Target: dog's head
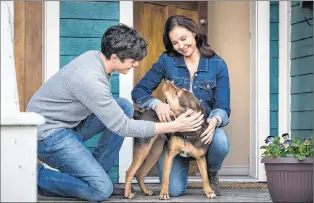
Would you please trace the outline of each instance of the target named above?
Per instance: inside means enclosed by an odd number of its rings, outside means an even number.
[[[189,91],[184,88],[178,88],[171,82],[167,80],[166,80],[164,84],[162,89],[165,97],[167,101],[170,106],[171,111],[172,110],[176,117],[183,113],[189,108],[197,112],[202,111],[203,114],[205,114],[205,110],[203,106],[195,96]]]

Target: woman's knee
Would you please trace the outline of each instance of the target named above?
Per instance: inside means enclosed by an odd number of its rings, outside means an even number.
[[[169,195],[172,197],[177,197],[181,195],[185,192],[186,188],[187,187],[183,184],[179,184],[175,183],[174,185],[170,185],[169,188]]]
[[[117,98],[116,100],[119,105],[123,110],[126,115],[131,118],[133,117],[134,109],[133,104],[128,100],[124,98]]]
[[[219,152],[219,153],[227,155],[229,151],[229,142],[228,137],[226,133],[223,129],[219,128],[217,128],[213,137],[212,145],[214,145],[215,151]]]

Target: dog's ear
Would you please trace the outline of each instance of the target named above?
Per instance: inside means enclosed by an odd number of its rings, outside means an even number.
[[[134,110],[133,119],[138,120],[140,119],[143,113],[144,112],[142,112],[138,110]]]

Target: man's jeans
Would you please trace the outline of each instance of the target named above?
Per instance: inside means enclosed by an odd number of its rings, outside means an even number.
[[[229,151],[229,143],[227,135],[223,129],[217,128],[214,133],[212,142],[211,143],[206,154],[207,170],[209,172],[215,172],[221,169],[223,161],[227,155]],[[187,187],[188,183],[188,178],[189,164],[190,158],[180,157],[182,156],[178,155],[174,158],[169,179],[169,192],[170,196],[179,196],[184,193]],[[161,156],[158,162],[157,166],[160,182],[162,182],[162,176],[163,164],[167,147],[165,147]]]
[[[113,193],[113,185],[107,173],[112,167],[119,154],[124,138],[113,133],[92,113],[74,129],[67,129],[56,131],[46,138],[38,142],[38,156],[40,160],[59,171],[47,169],[38,163],[38,191],[40,195],[49,196],[76,197],[86,200],[97,201],[106,200]],[[128,117],[133,117],[134,107],[127,99],[118,98],[117,102]],[[103,131],[100,137],[97,148],[91,153],[84,144],[83,142]]]

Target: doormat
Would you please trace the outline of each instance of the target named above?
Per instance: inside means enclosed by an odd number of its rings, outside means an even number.
[[[234,182],[224,181],[220,181],[219,184],[220,188],[223,189],[266,189],[267,187],[267,183],[248,182]],[[188,187],[190,189],[199,189],[203,187],[202,182],[189,182]]]

